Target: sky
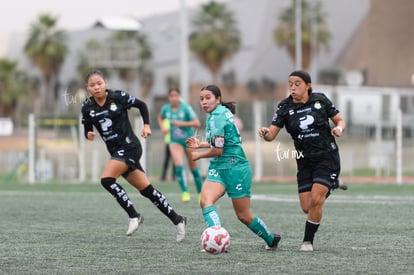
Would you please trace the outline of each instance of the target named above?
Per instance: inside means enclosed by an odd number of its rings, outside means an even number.
[[[24,0],[11,0],[2,4],[0,11],[0,34],[6,35],[17,32],[24,32],[28,31],[30,24],[38,18],[39,14],[46,13],[58,16],[58,27],[68,30],[81,30],[90,27],[100,18],[107,16],[133,16],[139,19],[153,15],[167,13],[179,9],[183,1],[187,7],[191,8],[210,1],[208,0],[117,0],[113,1],[107,0],[73,0],[69,1],[49,0],[34,0],[30,1]]]

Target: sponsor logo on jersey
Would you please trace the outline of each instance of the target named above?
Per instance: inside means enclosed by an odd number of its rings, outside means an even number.
[[[314,117],[310,115],[306,115],[306,116],[300,118],[300,123],[299,127],[303,130],[307,130],[309,127],[309,125],[313,124],[314,120]]]

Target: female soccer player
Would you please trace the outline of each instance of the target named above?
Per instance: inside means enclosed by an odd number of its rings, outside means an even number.
[[[340,170],[340,160],[338,148],[334,136],[340,137],[345,129],[346,125],[335,106],[323,93],[312,93],[311,77],[306,71],[294,71],[290,75],[288,80],[290,95],[280,103],[269,127],[261,127],[258,131],[259,136],[268,141],[274,140],[283,126],[289,132],[294,142],[294,146],[298,153],[297,164],[297,179],[299,196],[301,208],[307,215],[303,242],[299,251],[313,251],[313,242],[322,218],[322,209],[325,201],[334,188],[345,189],[344,183],[338,181]],[[334,123],[335,127],[331,129],[329,119]]]
[[[192,137],[187,140],[187,145],[192,149],[205,148],[208,150],[200,151],[192,151],[192,158],[194,161],[204,158],[210,158],[210,164],[208,170],[208,175],[204,183],[202,188],[200,205],[202,209],[202,213],[207,227],[216,226],[221,226],[221,222],[214,204],[221,197],[227,192],[228,195],[232,200],[233,207],[238,218],[242,222],[252,231],[266,242],[266,250],[275,250],[281,238],[279,234],[272,234],[268,229],[264,222],[257,216],[252,214],[250,204],[252,173],[251,168],[241,145],[241,137],[234,121],[234,117],[231,111],[234,107],[233,103],[223,103],[220,89],[214,85],[209,85],[201,89],[200,96],[200,103],[203,110],[207,113],[206,124],[206,142],[201,142],[198,138]]]
[[[123,91],[115,91],[107,89],[107,84],[101,71],[91,71],[86,77],[86,87],[91,96],[83,103],[82,110],[85,137],[89,140],[94,140],[96,135],[93,129],[93,125],[101,136],[111,156],[104,169],[101,179],[102,186],[116,199],[119,204],[127,213],[129,217],[129,226],[126,234],[129,236],[135,232],[143,221],[143,216],[136,211],[128,195],[121,185],[115,181],[121,175],[145,197],[149,199],[158,209],[172,221],[176,228],[177,234],[176,238],[177,242],[181,242],[185,237],[185,228],[187,221],[186,217],[177,214],[172,207],[167,201],[164,195],[151,185],[140,163],[140,159],[142,154],[142,147],[139,140],[133,131],[128,116],[128,109],[132,107],[138,108],[143,118],[144,126],[141,135],[144,139],[151,135],[147,105],[142,101],[130,95]]]
[[[174,165],[175,173],[177,179],[182,192],[182,202],[188,202],[191,198],[188,189],[185,173],[183,166],[184,162],[183,155],[186,155],[195,183],[197,193],[200,195],[202,183],[202,178],[196,162],[191,159],[191,153],[185,143],[186,139],[195,134],[193,128],[197,128],[200,127],[200,123],[196,115],[191,106],[185,103],[181,98],[179,89],[175,88],[171,88],[168,92],[168,98],[169,102],[163,106],[158,117],[158,122],[161,129],[165,134],[168,130],[163,125],[163,120],[167,118],[170,122],[170,137],[171,137],[169,146]]]

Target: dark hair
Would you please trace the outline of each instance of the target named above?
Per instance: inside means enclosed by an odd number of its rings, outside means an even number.
[[[174,91],[178,92],[178,94],[181,94],[180,90],[178,89],[180,88],[175,87],[171,87],[168,91],[168,95],[172,94],[170,93]]]
[[[289,76],[295,76],[299,77],[307,84],[312,83],[311,80],[311,78],[308,72],[301,70],[295,70],[297,71],[293,71]],[[310,87],[308,91],[309,96],[312,92],[312,87]]]
[[[212,93],[215,97],[216,98],[220,97],[220,104],[228,108],[232,113],[232,114],[236,114],[236,106],[235,102],[223,102],[222,99],[221,91],[219,87],[215,85],[207,85],[202,88],[201,91],[206,90],[211,91]]]
[[[88,81],[93,75],[97,75],[103,78],[104,79],[105,79],[104,75],[101,71],[97,70],[93,70],[91,71],[86,75],[85,79],[85,83],[89,82]]]

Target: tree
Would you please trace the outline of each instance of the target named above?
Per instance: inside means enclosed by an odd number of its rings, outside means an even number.
[[[58,18],[48,14],[41,14],[36,21],[30,26],[29,37],[25,44],[25,52],[33,63],[41,70],[44,80],[45,88],[40,97],[40,102],[46,102],[46,108],[50,109],[52,103],[56,100],[56,96],[54,93],[54,82],[53,82],[58,74],[61,66],[68,51],[67,45],[67,37],[66,32],[57,28],[57,24]]]
[[[116,47],[112,47],[112,54],[111,58],[115,62],[119,62],[118,69],[119,75],[122,80],[126,82],[130,82],[138,78],[140,83],[140,88],[142,96],[147,96],[153,84],[154,74],[150,65],[150,62],[152,58],[152,50],[147,38],[144,34],[134,31],[117,31],[110,39],[110,41],[115,41],[115,45],[119,45]],[[132,60],[137,60],[138,64],[135,68],[126,64]]]
[[[89,54],[93,52],[96,54],[102,53],[102,51],[105,47],[104,45],[95,39],[89,39],[85,44],[82,50],[78,51],[77,56],[78,61],[77,68],[78,76],[83,80],[90,71],[95,69],[101,71],[106,77],[110,77],[110,71],[107,67],[101,66],[94,66],[89,55]],[[96,55],[95,59],[100,59],[100,57]]]
[[[4,58],[0,58],[0,116],[13,116],[15,111],[18,99],[29,94],[29,88],[26,84],[28,83],[26,74],[18,70],[17,69],[17,62],[9,60]]]
[[[295,11],[296,1],[301,1],[302,17],[301,15],[302,45],[302,69],[309,69],[312,56],[312,50],[318,52],[321,47],[329,48],[328,47],[331,35],[325,20],[326,15],[322,10],[322,3],[318,2],[312,5],[306,0],[292,0],[292,4],[280,14],[279,20],[280,22],[275,29],[274,34],[274,39],[278,45],[286,47],[289,55],[294,62],[296,60],[295,45]],[[315,43],[313,50],[312,48],[312,39],[314,39]],[[317,37],[312,37],[313,34]]]
[[[227,10],[226,5],[213,1],[201,6],[201,11],[196,16],[193,22],[195,29],[189,36],[190,49],[197,59],[209,69],[213,76],[213,80],[217,82],[217,77],[223,63],[237,52],[240,47],[240,39],[239,32],[236,27],[236,23],[231,12]]]

